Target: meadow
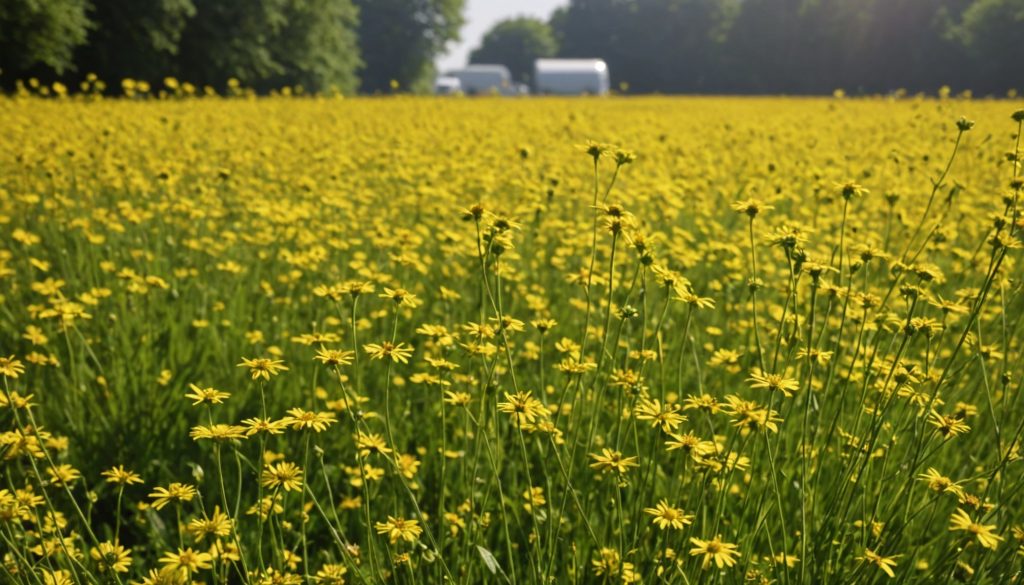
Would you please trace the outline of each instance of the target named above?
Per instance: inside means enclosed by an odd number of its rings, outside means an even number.
[[[22,585],[115,584],[568,583],[942,583],[1003,584],[1024,582],[1024,397],[1022,393],[1021,144],[1024,104],[1018,101],[937,98],[740,98],[476,99],[144,96],[132,98],[8,96],[0,105],[0,582]]]

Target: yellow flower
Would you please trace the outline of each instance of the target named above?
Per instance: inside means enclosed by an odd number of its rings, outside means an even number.
[[[143,482],[142,478],[137,474],[124,468],[121,464],[101,473],[101,475],[107,478],[107,482],[110,483],[122,485],[129,485]]]
[[[584,152],[593,158],[595,164],[604,155],[609,154],[616,148],[612,145],[597,142],[588,139],[585,143],[576,145],[576,148]]]
[[[282,371],[288,371],[287,367],[283,365],[284,361],[267,358],[255,358],[251,359],[242,357],[242,363],[238,364],[238,367],[248,367],[253,380],[262,379],[269,381],[272,376],[276,376]]]
[[[597,576],[616,576],[619,572],[621,558],[619,553],[615,550],[607,547],[602,547],[598,552],[597,557],[591,560],[594,571]]]
[[[195,488],[191,485],[179,483],[171,483],[167,488],[161,487],[156,487],[149,497],[154,498],[153,507],[158,511],[170,503],[178,503],[191,501],[196,494]]]
[[[184,549],[179,548],[177,552],[171,552],[167,553],[160,559],[160,563],[164,565],[167,570],[183,573],[190,578],[192,574],[198,571],[211,568],[212,556],[208,553],[195,551],[189,547]]]
[[[944,476],[937,470],[933,467],[929,467],[927,471],[919,475],[917,479],[927,482],[929,489],[941,493],[951,493],[961,498],[964,494],[964,490],[959,484]]]
[[[870,549],[865,548],[863,556],[857,558],[869,564],[873,564],[881,570],[890,578],[896,577],[893,569],[897,564],[895,559],[902,555],[884,557],[879,555]]]
[[[284,509],[281,504],[282,498],[281,494],[276,493],[271,496],[264,497],[260,501],[249,508],[246,513],[248,515],[259,515],[265,521],[270,515],[283,513]]]
[[[683,410],[690,410],[692,409],[703,410],[710,414],[716,414],[720,411],[721,407],[716,398],[707,394],[702,394],[698,396],[689,395],[683,402]]]
[[[717,568],[731,567],[736,563],[736,559],[739,555],[737,550],[737,545],[721,541],[719,535],[710,540],[703,540],[691,537],[690,542],[695,546],[690,551],[690,556],[699,556],[703,555],[702,564],[702,569],[708,569],[711,563],[714,562]]]
[[[335,415],[329,412],[318,412],[306,411],[300,408],[294,408],[287,411],[289,416],[284,418],[281,422],[290,426],[295,430],[311,429],[318,433],[326,430],[329,426],[337,421]]]
[[[942,415],[933,409],[929,414],[928,422],[935,427],[937,432],[942,436],[946,438],[951,438],[970,431],[971,427],[964,422],[962,418],[955,416]]]
[[[289,569],[293,571],[297,570],[298,564],[302,562],[302,557],[296,554],[292,551],[287,549],[282,551],[282,558],[283,562],[287,565]],[[300,585],[303,581],[299,581]]]
[[[259,585],[303,585],[305,582],[302,576],[287,572],[277,570],[269,567],[266,571],[259,574],[254,582]]]
[[[354,354],[352,351],[340,350],[322,348],[318,350],[314,359],[319,361],[326,366],[344,366],[352,363]]]
[[[165,568],[161,570],[151,569],[148,572],[136,585],[184,585],[184,574],[176,570],[169,570]]]
[[[399,306],[414,308],[418,306],[422,303],[415,295],[406,290],[401,288],[395,289],[385,288],[384,292],[378,295],[379,297],[389,299],[393,301]]]
[[[725,398],[728,403],[728,410],[733,416],[734,426],[754,431],[769,430],[773,432],[778,432],[777,424],[783,420],[777,416],[777,412],[763,407],[754,402],[744,400],[734,395],[730,395]]]
[[[315,575],[316,582],[325,585],[345,585],[345,580],[344,576],[347,574],[348,569],[344,565],[338,564],[325,564]]]
[[[47,469],[52,484],[57,486],[70,484],[82,476],[80,472],[69,464],[60,464],[55,467],[51,467]]]
[[[504,393],[505,401],[497,403],[498,410],[504,413],[512,415],[514,423],[519,426],[525,423],[534,424],[538,418],[543,418],[548,416],[548,411],[540,401],[532,397],[531,392],[523,392],[521,391],[514,394]]]
[[[780,552],[771,559],[776,565],[784,565],[790,568],[795,567],[800,561],[799,557],[794,554],[782,552]]]
[[[729,205],[734,211],[745,214],[752,218],[756,217],[760,212],[774,209],[774,207],[763,203],[754,199],[749,199],[741,201],[735,202]]]
[[[302,469],[290,462],[281,462],[276,464],[268,465],[265,467],[261,475],[261,482],[263,486],[275,489],[282,486],[286,491],[301,491],[303,485],[303,481],[302,477],[303,473]]]
[[[598,366],[594,362],[575,359],[565,358],[555,366],[561,372],[572,375],[581,375],[593,370]]]
[[[535,507],[539,507],[546,504],[546,500],[543,487],[532,487],[529,489],[524,491],[522,496],[526,502],[524,505],[524,509],[529,512],[532,512]]]
[[[694,516],[685,514],[683,510],[669,505],[667,500],[662,499],[654,508],[645,508],[644,513],[654,516],[652,523],[656,525],[663,530],[670,528],[678,530],[692,523]]]
[[[282,434],[288,426],[288,422],[284,420],[273,421],[268,419],[258,418],[250,418],[242,421],[242,425],[246,430],[245,432],[247,436],[252,436],[262,432],[272,435]]]
[[[799,360],[805,360],[809,359],[818,365],[823,366],[827,365],[833,354],[833,352],[820,350],[816,348],[801,348],[796,353],[796,358]]]
[[[750,375],[747,381],[751,383],[751,388],[766,389],[772,392],[780,392],[787,398],[792,396],[795,391],[799,389],[799,383],[795,380],[789,379],[781,375],[763,372],[756,368]]]
[[[246,428],[238,425],[218,424],[214,424],[209,426],[196,426],[189,432],[194,441],[205,440],[223,441],[235,439],[242,439],[246,438]]]
[[[363,347],[364,351],[369,354],[372,359],[390,359],[392,362],[407,363],[409,358],[413,353],[411,348],[402,343],[394,344],[388,341],[384,341],[379,344],[365,344]]]
[[[638,467],[637,461],[637,457],[626,457],[620,452],[612,450],[608,448],[603,448],[601,454],[593,453],[589,456],[596,461],[589,466],[604,473],[612,472],[621,475],[627,473],[630,467]]]
[[[291,341],[297,343],[309,346],[315,344],[336,343],[340,341],[340,336],[334,333],[316,332],[317,333],[303,334],[291,337]]]
[[[469,405],[472,399],[470,394],[463,392],[451,391],[449,390],[444,392],[444,402],[450,405],[464,407]]]
[[[499,331],[514,332],[521,332],[525,331],[525,323],[522,321],[506,315],[499,319],[493,317],[489,319]]]
[[[995,533],[996,525],[984,525],[977,523],[971,518],[969,514],[959,507],[951,517],[949,531],[964,531],[974,535],[983,548],[996,549],[1003,538]]]
[[[192,406],[203,404],[221,404],[225,400],[230,397],[229,393],[220,391],[212,387],[206,388],[201,388],[194,384],[188,384],[191,391],[184,396],[193,400]]]
[[[662,405],[658,399],[648,399],[644,398],[640,400],[635,408],[635,415],[638,420],[647,420],[651,421],[651,426],[659,428],[666,432],[672,432],[683,422],[687,420],[685,416],[678,413],[680,407],[675,404],[666,404]]]
[[[31,401],[35,397],[33,393],[23,397],[18,391],[12,391],[9,395],[0,393],[0,408],[5,408],[10,406],[15,409],[22,410],[28,409],[37,406]]]
[[[421,462],[414,456],[410,454],[400,454],[395,461],[399,472],[407,479],[413,479],[418,471]]]
[[[449,526],[449,531],[452,537],[457,536],[461,530],[466,530],[466,521],[456,513],[446,512],[444,515],[444,520]]]
[[[557,322],[553,319],[548,318],[546,319],[540,319],[532,320],[531,323],[540,333],[545,334],[550,330],[557,326]]]
[[[12,355],[7,357],[0,357],[0,375],[15,379],[19,377],[25,370],[22,362],[15,358],[16,357]]]
[[[34,345],[45,345],[48,341],[47,337],[40,328],[34,325],[26,325],[25,332],[22,337]]]
[[[66,570],[59,570],[51,571],[47,569],[42,569],[43,585],[75,585],[70,572]]]
[[[867,189],[852,181],[848,181],[844,183],[836,183],[835,187],[841,196],[846,200],[856,197],[861,197],[870,193]]]
[[[688,290],[684,290],[679,293],[678,300],[686,303],[697,309],[707,309],[714,308],[715,302],[713,298],[707,297],[701,297]]]
[[[415,542],[422,533],[422,528],[418,527],[418,520],[407,520],[401,517],[393,517],[389,515],[386,522],[379,522],[375,523],[375,529],[378,534],[387,535],[393,545],[399,540],[403,540],[410,543]]]
[[[209,517],[201,518],[196,518],[190,521],[186,529],[197,542],[209,536],[221,538],[229,536],[234,522],[225,514],[221,511],[219,506],[215,506],[213,512]]]
[[[375,289],[374,285],[370,282],[362,281],[349,281],[340,286],[342,290],[353,297],[358,297],[359,295],[372,293]]]
[[[689,432],[685,434],[670,434],[670,440],[665,442],[667,451],[680,450],[698,456],[703,456],[712,454],[717,451],[716,445],[712,442],[703,440],[698,436]]]
[[[372,453],[387,454],[392,452],[392,449],[388,448],[386,442],[380,434],[372,433],[365,433],[358,431],[354,438],[356,447],[359,451],[361,456],[365,457]]]
[[[103,573],[111,570],[115,572],[122,573],[128,572],[130,566],[132,562],[131,556],[131,552],[120,545],[107,541],[99,543],[98,547],[93,547],[90,551],[91,558],[96,562],[99,572]]]

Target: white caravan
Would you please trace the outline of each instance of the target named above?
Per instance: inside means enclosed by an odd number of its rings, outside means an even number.
[[[610,89],[610,79],[607,64],[601,59],[537,59],[535,63],[534,80],[535,93],[540,94],[575,95],[585,94],[598,95],[606,95]]]
[[[511,95],[517,94],[518,90],[512,79],[509,69],[505,65],[489,64],[471,64],[461,69],[448,72],[445,76],[458,79],[461,91],[467,95],[486,95],[490,94]]]

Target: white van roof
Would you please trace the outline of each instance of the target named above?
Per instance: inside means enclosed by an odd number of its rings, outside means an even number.
[[[538,72],[549,72],[553,73],[562,72],[572,72],[591,71],[601,73],[606,72],[608,68],[604,60],[600,59],[537,59],[535,63],[535,67]]]
[[[463,72],[478,73],[497,73],[506,76],[510,76],[510,70],[505,65],[497,64],[470,64],[460,69],[449,73],[448,75],[456,75]]]

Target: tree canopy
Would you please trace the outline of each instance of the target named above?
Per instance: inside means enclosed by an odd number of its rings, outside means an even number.
[[[840,88],[848,93],[933,92],[944,86],[981,94],[1002,94],[1024,83],[1020,74],[1024,43],[1024,0],[568,0],[546,21],[523,17],[497,22],[471,56],[471,62],[508,65],[517,81],[528,82],[536,57],[605,58],[615,86],[631,92],[824,94]],[[428,92],[435,72],[434,61],[459,34],[466,0],[0,0],[0,87],[12,88],[17,80],[32,77],[73,86],[93,73],[114,89],[124,77],[152,82],[168,77],[223,90],[230,78],[259,91],[298,85],[311,92]]]
[[[89,32],[90,21],[86,15],[88,5],[87,0],[0,0],[0,72],[6,76],[26,71],[38,66],[49,68],[59,74],[73,68],[74,49],[85,41]]]
[[[366,92],[389,91],[393,81],[401,88],[417,91],[423,91],[430,88],[435,71],[433,63],[434,57],[441,53],[449,41],[456,40],[464,22],[463,11],[465,0],[355,0],[360,11],[359,46],[365,66],[361,72],[361,89]]]
[[[484,36],[481,46],[473,51],[470,56],[470,63],[494,63],[507,65],[515,81],[530,83],[535,59],[555,56],[558,49],[552,30],[548,23],[540,19],[527,17],[520,17],[501,21],[497,24]]]
[[[603,57],[608,63],[614,83],[625,83],[636,92],[827,93],[840,87],[850,92],[933,91],[944,85],[986,93],[1004,92],[1021,82],[1020,70],[1024,44],[1024,0],[570,0],[567,7],[553,14],[551,21],[563,57]]]
[[[258,90],[300,85],[310,91],[388,90],[393,79],[407,89],[430,88],[434,59],[457,34],[463,22],[463,0],[0,0],[0,85],[11,87],[16,80],[34,76],[49,80],[77,81],[92,73],[111,83],[126,78],[155,81],[171,76],[193,83],[222,89],[231,78]]]

